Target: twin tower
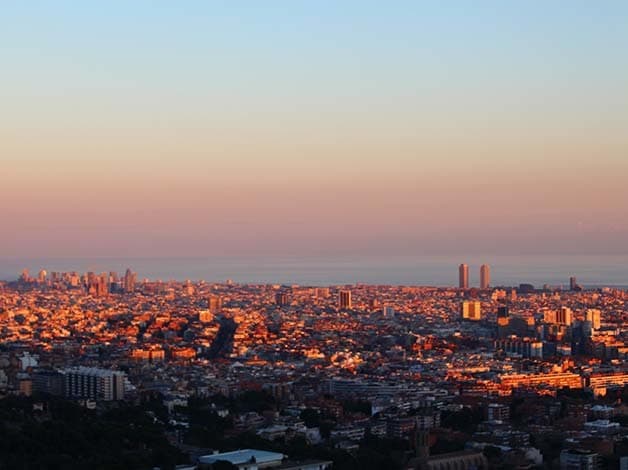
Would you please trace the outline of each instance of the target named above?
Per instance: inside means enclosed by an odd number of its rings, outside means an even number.
[[[460,264],[459,269],[459,289],[469,289],[469,266],[466,264]],[[480,289],[488,289],[490,284],[490,268],[488,264],[483,264],[480,268]]]

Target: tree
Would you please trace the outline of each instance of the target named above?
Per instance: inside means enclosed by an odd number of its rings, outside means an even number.
[[[307,408],[300,413],[300,418],[304,420],[306,426],[309,428],[320,427],[320,413],[316,410],[311,408]]]

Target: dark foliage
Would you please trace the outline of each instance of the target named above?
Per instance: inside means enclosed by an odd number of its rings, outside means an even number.
[[[187,458],[167,441],[162,427],[154,422],[145,409],[126,405],[103,412],[88,410],[73,403],[60,400],[46,400],[45,411],[33,411],[33,400],[21,398],[7,398],[0,401],[1,430],[0,449],[0,469],[140,469],[158,466],[172,469],[176,463],[186,463]]]

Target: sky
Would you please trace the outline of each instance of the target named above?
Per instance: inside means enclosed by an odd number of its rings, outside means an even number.
[[[0,257],[123,257],[245,255],[395,255],[478,253],[503,254],[628,254],[628,3],[624,1],[339,1],[103,1],[4,1],[0,17]]]

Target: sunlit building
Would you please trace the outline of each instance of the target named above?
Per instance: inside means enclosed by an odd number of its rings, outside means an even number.
[[[477,301],[463,301],[460,306],[460,314],[462,319],[479,321],[482,318],[481,313],[481,302]]]
[[[596,330],[601,328],[601,311],[598,309],[587,309],[586,314],[586,320],[591,323],[591,327]]]
[[[462,289],[468,289],[469,287],[469,268],[467,264],[460,264],[459,269],[459,288]]]
[[[351,309],[352,307],[352,300],[351,291],[349,290],[341,290],[339,293],[339,305],[340,309]]]
[[[485,264],[483,264],[480,269],[480,288],[483,289],[488,289],[490,284],[490,269],[489,265]]]

